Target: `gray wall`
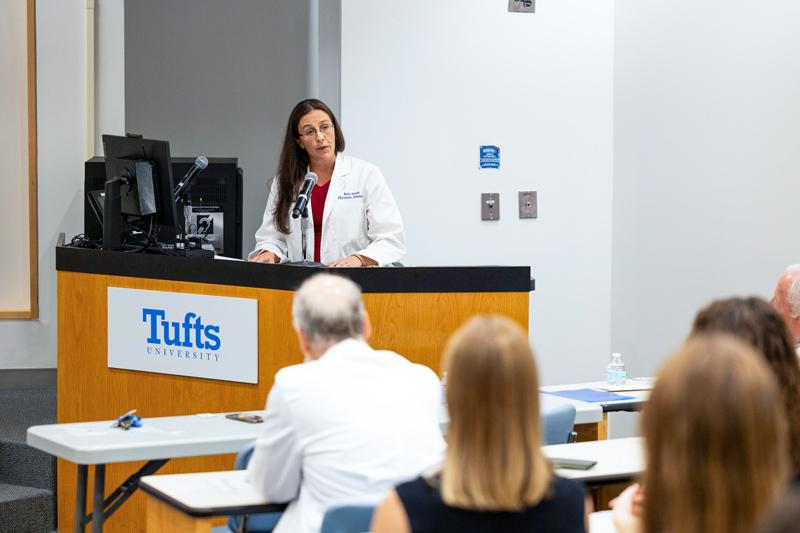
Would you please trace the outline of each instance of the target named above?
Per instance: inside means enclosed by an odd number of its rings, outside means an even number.
[[[254,233],[260,223],[266,200],[266,182],[274,175],[287,118],[293,105],[308,95],[308,30],[309,2],[293,0],[239,0],[232,2],[213,0],[139,0],[125,2],[125,130],[170,141],[173,156],[236,156],[244,172],[244,210],[243,249],[246,253],[254,247]],[[338,101],[338,60],[338,1],[320,2],[320,94]]]
[[[651,375],[687,334],[696,311],[714,298],[752,294],[770,296],[782,268],[799,260],[797,206],[800,195],[800,151],[797,146],[800,133],[800,64],[797,59],[800,48],[800,4],[791,0],[770,0],[756,4],[741,1],[709,0],[702,2],[643,2],[639,0],[616,0],[615,109],[615,148],[612,299],[612,347],[622,352],[632,374]]]

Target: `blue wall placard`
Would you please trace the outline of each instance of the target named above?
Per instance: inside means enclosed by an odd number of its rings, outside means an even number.
[[[492,145],[480,145],[480,156],[479,160],[481,169],[491,168],[492,169],[500,169],[500,151],[499,147]]]

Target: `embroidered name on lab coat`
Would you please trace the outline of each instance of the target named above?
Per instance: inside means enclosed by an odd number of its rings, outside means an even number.
[[[353,192],[345,192],[338,196],[337,198],[340,200],[363,199],[363,195],[360,191],[357,191]]]

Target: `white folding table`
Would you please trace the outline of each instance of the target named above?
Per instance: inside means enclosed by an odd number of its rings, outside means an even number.
[[[78,465],[75,523],[75,532],[81,532],[90,521],[93,533],[102,531],[105,520],[125,502],[137,488],[140,477],[153,474],[172,458],[236,453],[263,433],[263,425],[246,423],[225,418],[225,413],[220,413],[142,419],[142,427],[125,430],[114,427],[115,420],[31,426],[26,433],[28,445],[69,461]],[[148,461],[105,499],[105,464],[135,461]],[[88,465],[96,465],[93,495],[93,510],[91,514],[85,514]],[[250,411],[249,413],[264,415],[264,411]]]
[[[252,514],[279,510],[283,505],[269,503],[251,486],[244,471],[212,472],[147,476],[140,479],[140,485],[154,500],[148,502],[148,515],[158,516],[162,520],[148,518],[148,524],[153,524],[157,531],[168,531],[175,519],[180,518],[187,524],[192,523],[192,531],[206,531],[210,529],[208,517],[232,514]],[[629,438],[546,446],[542,448],[546,457],[553,458],[588,459],[597,461],[596,465],[588,470],[557,469],[556,473],[561,476],[579,481],[590,487],[631,480],[643,471],[644,466],[642,438]],[[168,514],[164,507],[179,510],[184,515]]]
[[[268,502],[252,487],[244,470],[144,476],[138,483],[144,492],[148,493],[147,514],[148,533],[170,532],[175,530],[175,526],[178,522],[187,531],[211,531],[211,517],[226,515],[242,515],[245,524],[248,515],[283,511],[288,505]]]
[[[638,475],[644,471],[645,465],[643,445],[645,441],[640,437],[625,438],[593,441],[547,446],[542,447],[544,455],[551,459],[556,458],[590,460],[597,461],[596,465],[586,470],[567,469],[561,468],[555,470],[560,476],[580,481],[586,485],[593,486],[631,481]]]

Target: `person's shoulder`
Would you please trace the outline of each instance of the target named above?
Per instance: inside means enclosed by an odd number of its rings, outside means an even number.
[[[374,350],[374,352],[411,372],[415,372],[435,377],[435,374],[431,368],[425,365],[418,363],[414,363],[404,356],[396,352],[388,350]]]
[[[440,493],[431,483],[421,476],[415,478],[396,485],[395,490],[404,507],[408,510],[410,506],[412,511],[419,511],[422,504],[428,506],[437,504],[444,505]]]
[[[380,353],[390,364],[395,365],[395,370],[398,377],[402,375],[422,387],[429,387],[438,390],[440,386],[440,382],[438,377],[432,369],[426,365],[412,362],[402,355],[395,352],[383,350],[379,350],[375,353]]]
[[[309,363],[300,363],[281,368],[275,375],[274,381],[275,385],[284,388],[290,388],[301,384],[308,379],[313,372],[313,365]]]
[[[382,176],[381,172],[378,166],[374,164],[364,160],[340,153],[339,156],[347,168],[353,173],[369,176],[375,176],[379,177]]]

